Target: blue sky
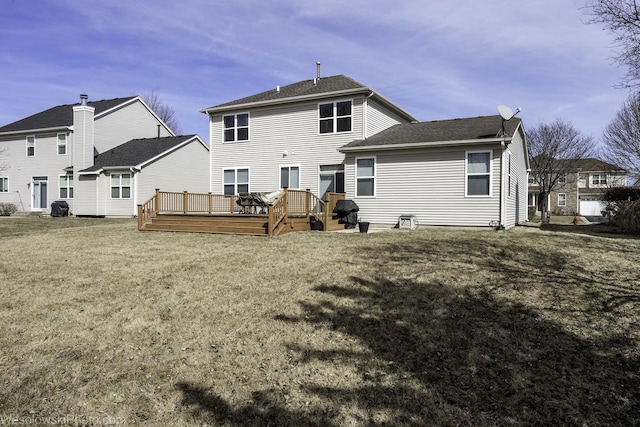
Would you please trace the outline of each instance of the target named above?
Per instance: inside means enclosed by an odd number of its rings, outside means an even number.
[[[588,17],[582,8],[586,0],[487,1],[459,0],[450,3],[438,0],[324,0],[320,2],[293,0],[135,0],[3,0],[0,15],[0,126],[51,107],[78,102],[80,93],[87,93],[90,100],[108,99],[154,92],[175,111],[184,133],[197,133],[208,142],[208,121],[201,109],[316,76],[316,61],[322,62],[322,76],[344,74],[372,88],[422,121],[497,114],[496,106],[502,104],[523,109],[519,115],[528,127],[559,118],[571,122],[579,131],[598,139],[629,93],[615,87],[624,73],[613,64],[612,37],[599,26],[584,24]]]

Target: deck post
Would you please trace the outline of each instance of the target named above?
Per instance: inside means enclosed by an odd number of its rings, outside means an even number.
[[[155,190],[156,206],[156,211],[158,214],[161,210],[160,195],[160,189],[156,188]]]
[[[306,195],[305,193],[306,198],[305,203],[305,207],[307,219],[308,220],[310,219],[311,203],[311,189],[307,188],[306,191]]]
[[[274,208],[273,204],[269,204],[271,205],[268,205],[268,217],[267,226],[268,228],[267,233],[269,237],[273,237],[274,213]]]
[[[211,214],[212,214],[213,208],[213,202],[212,193],[210,192],[208,192],[208,213]]]
[[[230,196],[228,197],[229,201],[230,205],[229,204],[230,214],[233,214],[234,212],[235,207],[234,202],[235,202],[235,198],[234,196]]]
[[[185,191],[183,193],[183,213],[186,215],[188,212],[188,193],[189,192]]]
[[[142,219],[143,212],[142,205],[138,203],[137,208],[137,214],[138,230],[141,230],[142,228],[143,217]]]

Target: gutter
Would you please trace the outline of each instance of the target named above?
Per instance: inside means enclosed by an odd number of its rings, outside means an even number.
[[[14,131],[0,132],[0,136],[9,136],[23,134],[30,134],[43,133],[57,131],[66,131],[73,132],[73,126],[58,126],[56,127],[45,128],[35,129],[29,129]]]
[[[424,142],[395,144],[373,145],[346,147],[342,147],[338,149],[339,152],[344,153],[354,152],[373,151],[405,150],[418,148],[439,147],[486,144],[502,144],[504,141],[507,145],[511,142],[511,138],[506,138],[506,142],[501,138],[492,138],[488,139],[475,139],[467,140],[445,141]]]

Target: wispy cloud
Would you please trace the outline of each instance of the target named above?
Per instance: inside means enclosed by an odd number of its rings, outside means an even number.
[[[598,136],[627,94],[613,87],[622,73],[611,65],[611,38],[597,26],[584,24],[583,0],[520,2],[501,0],[481,3],[471,0],[448,2],[409,0],[297,2],[292,0],[220,2],[207,0],[104,1],[88,2],[61,0],[53,2],[6,1],[0,19],[2,81],[0,122],[7,123],[53,105],[74,102],[80,92],[88,92],[93,99],[141,94],[154,90],[175,108],[185,132],[207,136],[207,118],[198,112],[202,108],[315,76],[315,61],[321,61],[323,75],[346,74],[375,89],[422,120],[493,114],[497,103],[523,107],[522,118],[530,125],[560,117],[571,121],[585,133]]]

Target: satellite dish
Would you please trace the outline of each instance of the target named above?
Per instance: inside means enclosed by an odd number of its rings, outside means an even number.
[[[513,111],[510,107],[503,105],[498,105],[497,109],[502,118],[506,120],[509,120],[515,115]]]

